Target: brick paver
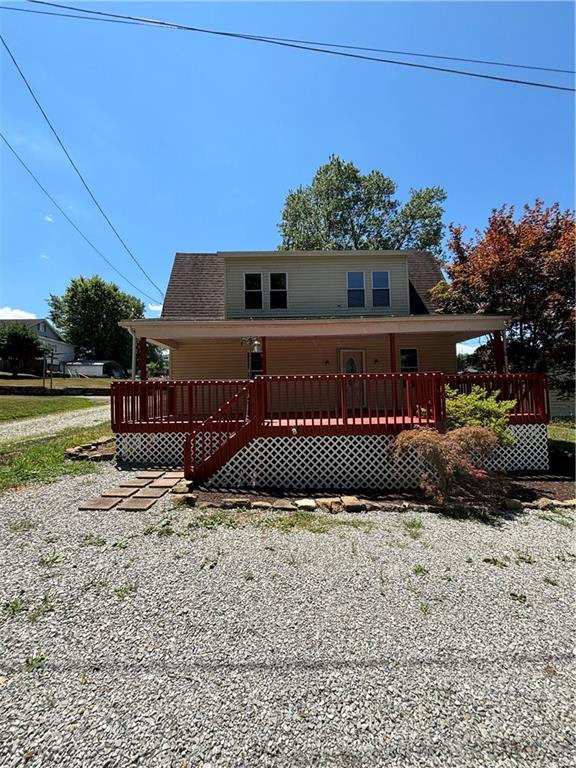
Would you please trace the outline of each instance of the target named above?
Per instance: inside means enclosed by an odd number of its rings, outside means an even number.
[[[80,510],[85,510],[106,511],[112,509],[121,499],[117,497],[97,497],[84,502],[79,507]]]
[[[164,473],[163,471],[142,470],[144,471],[136,471],[136,478],[156,479],[162,477]]]
[[[157,499],[155,498],[147,499],[149,498],[136,498],[132,497],[124,500],[118,505],[118,509],[122,510],[143,511],[147,510],[156,503]]]
[[[154,488],[170,488],[177,484],[178,480],[177,478],[167,478],[163,477],[152,482],[149,487]]]
[[[149,484],[150,480],[143,478],[129,478],[119,482],[119,486],[124,487],[140,488],[145,487]],[[157,480],[153,482],[158,482]]]
[[[161,497],[168,492],[169,488],[154,488],[148,487],[140,489],[134,494],[134,498],[152,498],[157,499]]]
[[[139,489],[132,487],[128,487],[116,486],[112,488],[103,492],[102,495],[104,497],[115,497],[126,498],[131,496]]]

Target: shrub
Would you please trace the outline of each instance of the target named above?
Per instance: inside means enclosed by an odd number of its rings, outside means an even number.
[[[496,436],[498,443],[503,444],[510,444],[512,439],[508,429],[508,415],[515,405],[515,400],[498,400],[499,390],[490,394],[481,386],[473,385],[469,394],[462,394],[450,387],[446,386],[446,417],[448,430],[455,430],[462,427],[472,426],[489,428]]]
[[[401,432],[394,441],[394,450],[398,456],[413,450],[430,466],[430,472],[424,473],[421,480],[421,486],[425,492],[441,505],[452,499],[466,497],[487,499],[501,489],[501,484],[498,478],[485,470],[478,468],[474,463],[477,457],[489,455],[497,443],[496,434],[486,427],[466,426],[445,433],[429,428],[420,428]]]

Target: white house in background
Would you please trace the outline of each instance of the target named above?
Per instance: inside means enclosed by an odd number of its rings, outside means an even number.
[[[75,359],[75,349],[73,345],[64,341],[61,335],[48,319],[28,318],[26,319],[0,319],[0,324],[7,325],[21,325],[27,327],[36,332],[41,341],[48,351],[47,357],[47,361],[50,362],[52,352],[53,356],[53,367],[64,371],[65,364]]]

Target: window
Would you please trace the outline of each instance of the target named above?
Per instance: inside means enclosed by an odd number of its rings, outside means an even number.
[[[270,273],[270,309],[283,309],[287,308],[287,273]]]
[[[245,309],[262,309],[262,277],[260,273],[246,273],[244,276],[245,302]]]
[[[348,307],[365,307],[364,272],[347,272],[347,285]]]
[[[390,289],[389,272],[385,271],[377,271],[372,273],[372,301],[373,307],[390,307]]]
[[[400,349],[400,368],[401,372],[418,372],[418,354],[417,349],[413,348],[408,349]]]
[[[248,359],[249,367],[249,376],[252,380],[255,376],[263,375],[263,356],[262,352],[249,352],[249,361]]]

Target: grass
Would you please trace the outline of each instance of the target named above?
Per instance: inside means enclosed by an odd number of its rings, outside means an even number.
[[[89,546],[96,546],[98,547],[106,545],[106,539],[103,538],[91,533],[86,534],[82,535],[81,539],[80,546],[84,547]]]
[[[233,529],[250,526],[266,529],[273,529],[284,533],[288,533],[294,530],[303,530],[313,533],[327,533],[337,528],[345,527],[365,530],[369,530],[373,527],[373,523],[360,520],[342,520],[326,515],[311,512],[301,511],[286,514],[270,515],[264,516],[260,513],[243,510],[239,512],[218,509],[193,518],[188,524],[188,529],[213,529],[221,526]]]
[[[576,425],[574,422],[562,421],[551,422],[548,426],[548,439],[551,447],[566,451],[574,454],[576,451]]]
[[[46,396],[42,397],[34,396],[6,395],[0,398],[0,422],[7,422],[78,410],[96,406],[94,402],[86,398],[66,396]]]
[[[32,672],[43,667],[45,663],[46,659],[43,655],[31,655],[26,658],[24,668],[28,672]]]
[[[546,575],[543,579],[544,583],[550,586],[554,587],[558,586],[558,581]]]
[[[21,518],[20,520],[10,521],[7,526],[10,531],[14,533],[21,532],[26,532],[34,529],[38,526],[38,522],[33,520],[30,518]]]
[[[557,508],[558,509],[550,509],[538,514],[539,518],[547,521],[556,523],[571,530],[574,528],[574,522],[573,518]]]
[[[46,567],[50,567],[53,565],[60,563],[64,561],[64,556],[54,551],[49,555],[44,555],[40,557],[38,561],[39,565]]]
[[[429,572],[427,568],[420,564],[418,564],[414,566],[413,570],[414,574],[420,576],[424,576],[428,574]]]
[[[403,520],[402,524],[405,530],[406,535],[407,535],[413,539],[419,539],[422,533],[424,526],[421,520],[416,518],[410,518],[412,519]]]
[[[116,597],[120,600],[124,599],[131,594],[137,591],[139,587],[139,581],[135,580],[115,588],[113,591]]]
[[[28,609],[28,605],[27,601],[22,598],[18,596],[4,603],[3,608],[8,615],[12,617],[17,615],[27,610]]]
[[[103,389],[110,389],[111,379],[107,378],[85,377],[67,377],[65,378],[52,378],[52,389],[61,389],[71,387],[87,387],[91,388],[95,387]],[[32,386],[42,388],[44,379],[31,376],[21,375],[14,379],[10,374],[0,374],[0,386],[11,387],[28,387]],[[50,388],[50,381],[47,376],[46,383],[46,388]]]
[[[45,592],[39,604],[38,604],[29,612],[29,622],[35,623],[41,616],[54,611],[54,600],[51,593],[49,592]]]
[[[65,458],[64,453],[66,448],[88,443],[111,434],[109,423],[105,423],[90,428],[80,429],[75,428],[61,431],[57,436],[48,438],[37,438],[27,441],[0,444],[0,491],[36,482],[50,482],[61,476],[86,474],[95,471],[95,466],[90,462],[73,462]]]
[[[507,568],[509,565],[506,558],[502,560],[495,557],[487,557],[483,558],[482,562],[496,566],[502,568]]]

